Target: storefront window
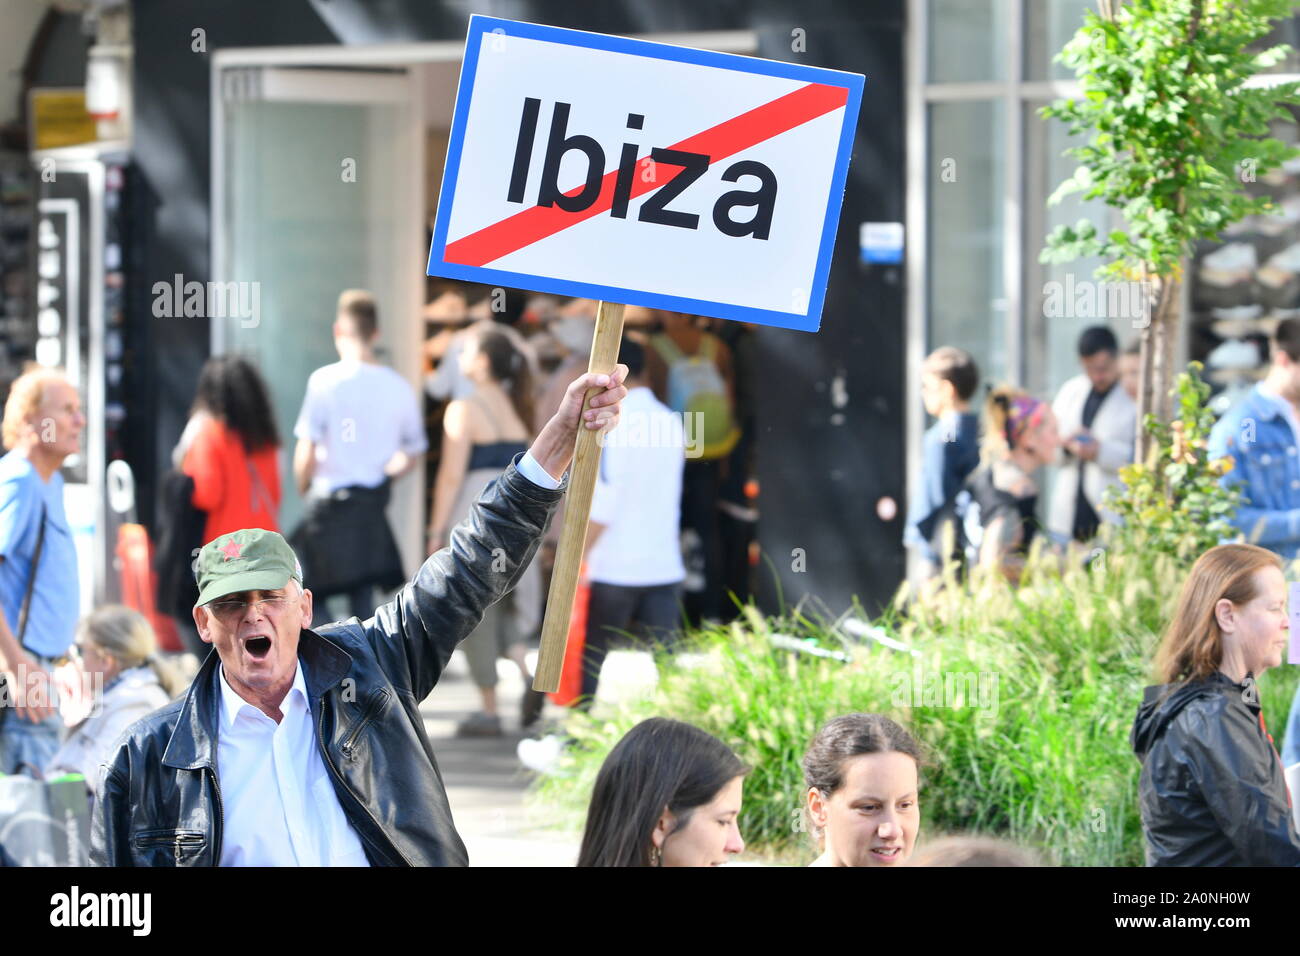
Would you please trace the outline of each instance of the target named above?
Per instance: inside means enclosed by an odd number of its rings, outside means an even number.
[[[1026,386],[1033,392],[1051,397],[1067,379],[1080,372],[1074,348],[1080,333],[1092,325],[1107,325],[1114,331],[1122,346],[1135,336],[1135,316],[1124,310],[1133,308],[1136,296],[1107,295],[1093,274],[1102,261],[1097,256],[1061,264],[1041,264],[1038,260],[1048,234],[1061,225],[1072,225],[1085,218],[1104,228],[1109,222],[1109,209],[1097,201],[1084,202],[1078,193],[1067,197],[1055,206],[1047,206],[1047,198],[1077,169],[1077,161],[1065,152],[1082,141],[1069,136],[1063,122],[1043,119],[1038,112],[1046,101],[1029,101],[1023,108],[1026,176],[1024,325],[1027,339]]]
[[[1008,24],[1014,0],[927,0],[927,14],[929,29],[928,81],[932,83],[988,82],[1007,80],[1008,60]]]
[[[1052,61],[1083,24],[1086,12],[1098,10],[1094,0],[1033,0],[1025,4],[1024,78],[1028,81],[1074,80],[1074,73],[1066,67]]]

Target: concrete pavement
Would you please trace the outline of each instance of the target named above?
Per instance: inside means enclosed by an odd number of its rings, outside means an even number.
[[[420,709],[443,776],[456,826],[466,844],[472,866],[572,866],[576,860],[581,834],[557,828],[525,812],[524,792],[533,774],[521,766],[515,751],[520,738],[519,705],[525,687],[516,666],[506,660],[498,660],[498,696],[505,734],[498,738],[456,738],[456,723],[479,708],[479,696],[470,679],[464,656],[457,651],[434,691]],[[599,700],[616,699],[643,692],[655,679],[654,663],[649,654],[624,650],[612,651],[603,669]],[[560,715],[561,710],[548,701],[543,719]],[[535,666],[535,651],[530,656],[530,666]]]

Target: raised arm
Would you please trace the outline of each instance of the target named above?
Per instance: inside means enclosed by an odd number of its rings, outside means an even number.
[[[529,480],[520,470],[522,455],[482,492],[465,519],[451,531],[449,545],[430,556],[393,601],[380,608],[368,625],[367,638],[390,679],[421,701],[432,690],[457,644],[477,626],[487,608],[510,591],[533,557],[567,485],[566,472],[571,460],[580,423],[589,430],[613,428],[617,423],[619,403],[627,393],[622,384],[628,369],[620,364],[611,376],[587,373],[569,386],[560,408],[544,428],[526,454],[561,486],[549,489]],[[584,392],[589,388],[604,389],[590,400],[588,411],[582,412]]]

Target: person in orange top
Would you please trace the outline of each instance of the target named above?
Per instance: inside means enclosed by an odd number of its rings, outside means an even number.
[[[277,517],[281,494],[278,457],[279,439],[264,382],[254,366],[239,355],[220,355],[209,360],[201,373],[191,419],[182,438],[181,470],[195,481],[193,504],[206,513],[205,540],[248,527],[279,532]]]

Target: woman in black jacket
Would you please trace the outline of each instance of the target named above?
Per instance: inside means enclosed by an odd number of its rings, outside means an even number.
[[[1293,822],[1282,765],[1263,721],[1256,680],[1266,669],[1281,664],[1288,640],[1287,587],[1277,554],[1252,545],[1228,544],[1210,549],[1198,559],[1182,589],[1176,613],[1164,636],[1155,662],[1160,685],[1147,688],[1132,731],[1132,747],[1143,765],[1139,792],[1148,866],[1300,865],[1300,840]]]

